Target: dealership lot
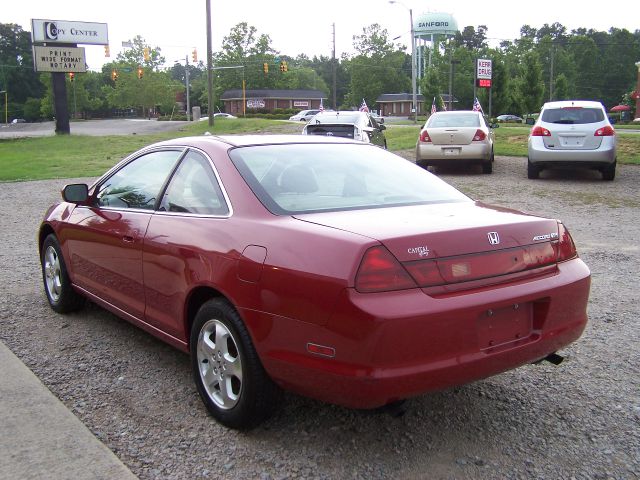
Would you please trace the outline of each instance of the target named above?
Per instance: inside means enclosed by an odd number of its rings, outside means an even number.
[[[637,478],[640,473],[640,391],[637,274],[640,264],[637,186],[640,182],[640,167],[619,165],[616,180],[603,184],[597,171],[544,171],[539,180],[526,180],[526,159],[497,157],[492,176],[467,169],[438,172],[440,176],[475,199],[564,220],[593,276],[589,324],[583,337],[563,352],[567,358],[562,365],[527,366],[471,385],[410,400],[405,414],[398,418],[384,413],[358,412],[287,394],[279,412],[265,425],[246,435],[226,430],[207,416],[192,384],[188,357],[93,305],[69,317],[51,312],[42,293],[35,233],[46,206],[56,199],[64,180],[3,184],[0,194],[5,212],[0,222],[4,242],[1,277],[4,293],[0,306],[0,339],[140,478],[413,478]]]

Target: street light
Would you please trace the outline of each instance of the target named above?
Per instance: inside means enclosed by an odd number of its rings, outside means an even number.
[[[8,94],[7,90],[2,90],[1,92],[0,90],[0,94],[4,93],[5,97],[5,125],[8,126]]]
[[[417,96],[416,73],[416,63],[415,40],[415,35],[413,19],[412,14],[412,9],[407,7],[402,3],[396,0],[389,0],[389,4],[398,4],[402,6],[409,11],[411,28],[410,30],[411,34],[412,60],[412,106],[414,113],[414,123],[417,123],[418,108],[417,103]]]

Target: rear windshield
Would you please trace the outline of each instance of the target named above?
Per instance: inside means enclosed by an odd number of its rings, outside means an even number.
[[[338,123],[349,123],[353,124],[358,122],[359,116],[358,114],[338,114],[336,115],[327,115],[317,116],[314,118],[314,122],[329,123],[335,124]]]
[[[602,122],[604,119],[604,114],[601,108],[596,108],[568,107],[566,108],[561,108],[545,109],[542,114],[542,121],[544,122],[558,124],[585,124]]]
[[[405,205],[471,201],[466,196],[435,176],[410,162],[375,146],[351,144],[288,144],[241,147],[230,150],[230,157],[247,183],[265,207],[275,214],[286,215],[315,212],[377,208]]]
[[[354,139],[354,125],[341,125],[321,124],[313,125],[309,124],[306,129],[308,135],[330,135],[347,138]]]
[[[428,121],[426,126],[431,128],[446,127],[480,127],[479,117],[476,113],[466,114],[448,113],[450,114],[435,115],[431,116]]]

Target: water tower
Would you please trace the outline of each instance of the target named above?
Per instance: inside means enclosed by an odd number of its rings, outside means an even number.
[[[424,13],[418,17],[414,22],[414,41],[416,42],[417,68],[417,72],[418,78],[423,78],[426,68],[431,65],[432,54],[443,40],[454,37],[458,31],[458,24],[452,14],[446,13],[433,12],[431,13]]]

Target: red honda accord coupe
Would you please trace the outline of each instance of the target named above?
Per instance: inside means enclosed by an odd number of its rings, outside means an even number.
[[[45,291],[51,307],[59,313],[79,309],[87,298],[190,355],[196,386],[208,410],[221,423],[232,428],[249,429],[267,417],[277,404],[282,389],[354,408],[373,408],[434,390],[462,384],[547,358],[557,360],[556,351],[577,339],[585,328],[591,272],[578,257],[573,240],[561,222],[475,202],[425,170],[376,146],[344,139],[297,136],[204,136],[177,139],[148,146],[123,160],[92,185],[70,184],[62,192],[64,201],[48,209],[38,237]]]

